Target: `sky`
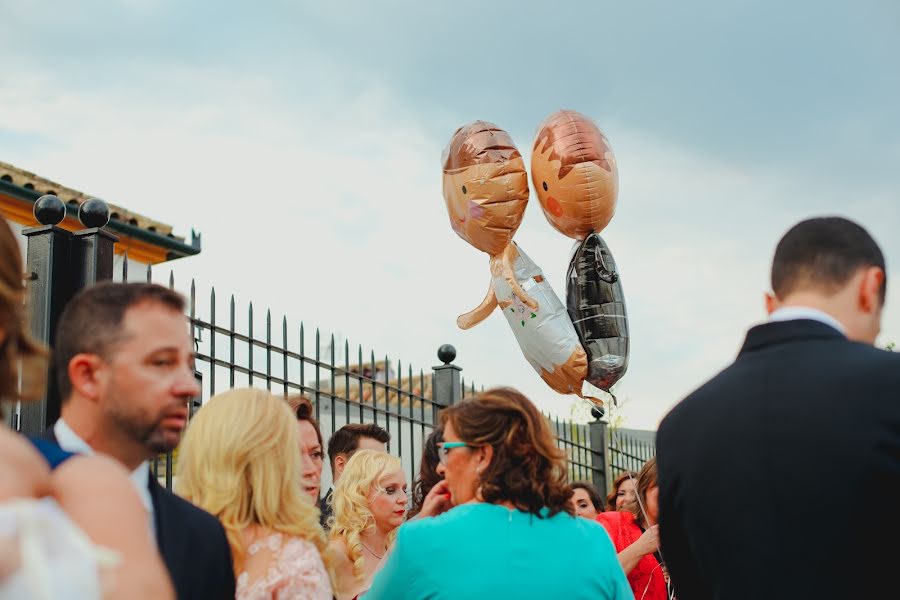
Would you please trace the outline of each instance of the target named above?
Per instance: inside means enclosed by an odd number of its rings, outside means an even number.
[[[900,104],[900,5],[890,0],[842,2],[665,1],[536,3],[514,2],[187,2],[144,0],[57,2],[0,0],[2,75],[0,79],[0,160],[174,226],[176,233],[203,232],[202,255],[170,263],[178,282],[196,278],[198,287],[281,315],[425,370],[437,363],[436,348],[453,343],[465,377],[480,386],[514,385],[553,415],[587,419],[584,403],[553,393],[529,367],[499,312],[466,333],[456,328],[455,317],[480,303],[489,279],[488,258],[452,233],[441,193],[440,153],[457,127],[480,118],[508,130],[527,160],[535,128],[548,114],[565,107],[593,117],[609,139],[619,164],[620,190],[616,215],[603,233],[619,265],[632,333],[630,369],[614,390],[621,402],[619,414],[626,427],[654,428],[670,407],[734,359],[748,327],[765,319],[763,300],[775,243],[795,222],[816,215],[844,215],[866,226],[886,252],[889,281],[900,281]],[[548,225],[533,194],[516,239],[562,297],[571,242]],[[880,343],[900,342],[900,304],[890,286]]]

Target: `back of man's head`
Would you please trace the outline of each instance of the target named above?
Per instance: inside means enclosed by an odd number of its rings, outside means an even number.
[[[71,300],[61,315],[56,334],[54,349],[54,364],[60,397],[65,403],[72,393],[72,383],[69,377],[68,364],[77,354],[93,354],[103,357],[108,357],[124,333],[123,322],[128,309],[146,302],[153,302],[184,314],[184,299],[178,293],[160,285],[149,283],[100,283],[82,291]]]
[[[877,267],[885,271],[885,260],[878,245],[867,231],[856,223],[840,217],[823,217],[801,221],[786,233],[777,246],[772,268],[772,289],[778,297],[783,299],[796,290],[804,288],[813,288],[826,293],[835,292],[842,287],[861,269],[868,267]],[[886,279],[884,279],[880,291],[882,303],[886,290]]]
[[[380,426],[372,423],[362,423],[360,424],[347,424],[335,431],[330,438],[328,444],[328,453],[335,482],[343,471],[343,466],[353,453],[360,448],[361,439],[369,439],[379,444],[386,445],[390,440],[390,434]]]
[[[771,276],[772,289],[778,302],[785,302],[798,295],[821,298],[825,302],[840,296],[841,306],[831,306],[848,328],[862,328],[861,337],[875,339],[871,329],[880,321],[880,314],[886,295],[886,276],[884,256],[877,243],[863,227],[849,220],[839,217],[821,217],[802,221],[790,229],[778,243],[773,262]],[[851,282],[860,289],[847,290]],[[866,319],[864,324],[857,323],[861,315]]]

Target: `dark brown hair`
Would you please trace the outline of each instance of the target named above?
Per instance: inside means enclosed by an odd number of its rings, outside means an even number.
[[[548,160],[559,160],[561,164],[558,177],[561,181],[577,164],[592,162],[612,173],[612,168],[605,154],[612,151],[607,140],[595,123],[589,118],[574,111],[563,110],[549,116],[540,126],[534,145],[534,152],[543,153],[549,145],[552,149]]]
[[[625,480],[635,478],[637,477],[637,473],[630,471],[625,471],[614,479],[612,489],[606,500],[606,510],[613,511],[617,510],[616,507],[616,501],[620,487]]]
[[[836,292],[842,287],[862,268],[879,267],[886,275],[879,293],[882,304],[885,299],[887,282],[884,257],[877,243],[863,227],[849,220],[839,217],[823,217],[802,221],[791,228],[778,243],[773,261],[771,276],[772,289],[777,297],[781,299],[803,286],[818,288],[826,292]]]
[[[107,357],[114,347],[121,341],[123,320],[128,309],[146,302],[157,303],[174,311],[184,313],[185,303],[183,297],[171,289],[153,283],[119,283],[103,282],[82,290],[67,305],[61,316],[56,334],[54,350],[54,363],[61,400],[65,403],[73,390],[68,373],[68,365],[74,356],[84,353]]]
[[[391,438],[390,434],[380,426],[372,423],[352,423],[343,426],[333,433],[328,442],[328,454],[332,470],[334,469],[336,457],[340,454],[350,455],[358,449],[360,437],[372,438],[381,443],[388,444]]]
[[[567,483],[565,453],[557,447],[547,420],[523,394],[511,388],[495,388],[475,395],[445,409],[441,414],[441,422],[445,428],[448,422],[462,441],[473,446],[492,446],[494,455],[490,464],[480,475],[481,497],[488,503],[511,502],[517,509],[542,517],[541,510],[546,506],[551,517],[560,512],[575,513],[569,502],[572,493]]]
[[[626,505],[627,509],[633,514],[637,523],[642,523],[646,525],[644,518],[642,507],[646,508],[647,494],[651,487],[658,486],[658,475],[656,458],[654,457],[647,461],[642,467],[638,473],[635,485],[635,499]]]
[[[457,130],[444,152],[443,163],[444,172],[458,171],[477,164],[488,164],[508,161],[521,156],[509,134],[492,123],[481,121],[476,121]]]
[[[585,491],[596,511],[603,511],[604,506],[603,501],[599,493],[593,485],[585,481],[575,481],[571,485],[572,490],[581,489]]]
[[[413,484],[411,508],[408,513],[407,519],[413,518],[420,512],[425,498],[434,486],[444,478],[436,472],[440,461],[438,444],[442,441],[443,428],[439,426],[428,436],[423,445],[423,450],[418,477]]]
[[[27,320],[24,308],[25,285],[21,253],[14,233],[5,219],[0,218],[0,328],[5,336],[0,343],[0,399],[9,401],[18,400],[34,400],[43,392],[47,352],[43,347],[33,340],[27,328]],[[20,387],[20,367],[21,369],[21,390]]]
[[[316,433],[318,441],[320,446],[324,447],[323,439],[321,433],[320,427],[317,421],[314,417],[314,408],[310,399],[306,396],[302,394],[298,394],[287,398],[287,402],[295,414],[298,421],[307,421],[312,425]]]

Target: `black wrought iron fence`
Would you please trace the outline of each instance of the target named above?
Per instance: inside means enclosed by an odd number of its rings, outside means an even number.
[[[614,479],[624,472],[629,471],[638,472],[645,462],[656,455],[655,441],[648,439],[648,432],[634,433],[620,430],[610,433],[609,455],[610,479]]]

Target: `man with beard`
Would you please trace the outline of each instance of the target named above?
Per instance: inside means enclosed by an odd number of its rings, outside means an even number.
[[[143,283],[118,284],[102,283],[82,291],[69,303],[60,319],[54,351],[55,369],[62,405],[61,416],[47,436],[69,452],[107,454],[122,463],[128,470],[147,511],[148,521],[179,598],[234,599],[235,587],[231,555],[224,530],[216,518],[164,489],[150,471],[148,460],[177,447],[187,420],[189,401],[200,393],[193,371],[194,356],[184,314],[184,300],[179,294],[159,285]]]

